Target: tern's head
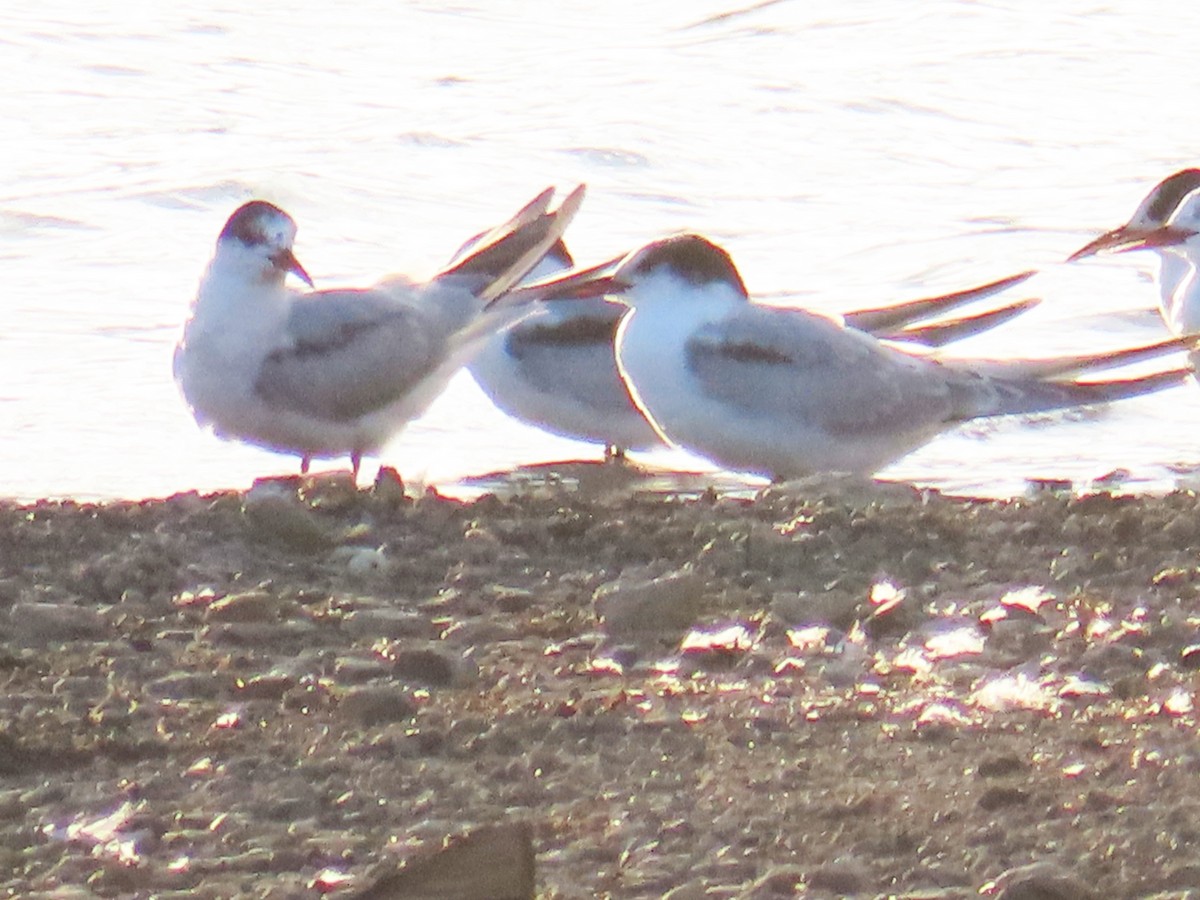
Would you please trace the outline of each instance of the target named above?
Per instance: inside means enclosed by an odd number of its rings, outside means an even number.
[[[218,237],[216,254],[238,260],[261,279],[273,283],[281,283],[290,271],[312,287],[312,280],[294,255],[293,245],[297,230],[296,224],[288,214],[267,201],[255,200],[242,205],[229,219]]]
[[[729,253],[704,237],[694,234],[680,234],[654,241],[629,254],[613,272],[612,279],[617,288],[631,291],[644,284],[661,279],[667,279],[698,289],[722,284],[741,297],[746,297],[746,288]]]
[[[1069,262],[1104,252],[1127,252],[1133,250],[1174,246],[1188,239],[1193,233],[1185,230],[1181,216],[1190,200],[1200,188],[1200,169],[1190,168],[1178,171],[1159,182],[1144,198],[1128,222],[1101,235],[1068,257]]]

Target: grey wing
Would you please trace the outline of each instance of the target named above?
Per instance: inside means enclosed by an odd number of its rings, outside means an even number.
[[[406,394],[437,365],[443,354],[443,338],[432,333],[419,312],[378,291],[366,290],[344,290],[307,294],[294,305],[288,324],[289,344],[266,356],[254,388],[264,400],[307,416],[330,421],[349,421],[383,407]]]
[[[800,310],[746,306],[735,315],[698,331],[687,344],[687,362],[706,393],[730,405],[771,419],[786,419],[845,436],[915,430],[954,418],[958,391],[967,387],[957,382],[971,380],[970,374],[949,371],[935,361],[918,358],[880,344],[869,336]]]

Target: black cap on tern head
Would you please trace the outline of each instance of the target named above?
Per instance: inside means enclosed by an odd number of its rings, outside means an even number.
[[[729,284],[744,295],[748,292],[729,253],[706,238],[695,234],[680,234],[654,241],[637,251],[620,266],[616,276],[619,280],[628,281],[633,277],[648,275],[659,269],[666,268],[693,285],[702,286],[715,282]]]

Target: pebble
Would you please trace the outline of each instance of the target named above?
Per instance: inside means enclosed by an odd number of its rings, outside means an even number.
[[[341,619],[341,629],[356,638],[377,639],[420,638],[431,639],[437,636],[437,628],[428,616],[409,610],[392,607],[355,609]]]
[[[402,679],[419,682],[428,686],[445,687],[466,687],[477,679],[479,674],[478,666],[468,654],[450,652],[434,644],[423,647],[405,647],[392,653],[394,675]]]
[[[593,606],[607,633],[615,637],[634,638],[684,630],[694,623],[704,607],[705,580],[693,570],[679,570],[653,578],[635,575],[624,575],[597,588],[593,596]]]
[[[1064,870],[1056,863],[1044,861],[1007,870],[996,879],[994,885],[999,891],[997,900],[1095,900],[1096,896],[1084,882]]]
[[[330,535],[309,507],[300,501],[294,493],[273,482],[258,482],[244,497],[243,510],[248,530],[257,538],[278,543],[297,551],[315,551],[327,548],[332,542]]]
[[[417,711],[416,705],[407,690],[399,686],[352,686],[342,697],[338,708],[344,715],[368,726],[397,722],[407,719]]]
[[[11,639],[20,646],[41,646],[46,644],[78,640],[97,640],[108,634],[108,627],[101,613],[95,608],[66,603],[21,602],[14,604],[10,610],[8,632]]]
[[[205,611],[205,620],[213,622],[263,622],[272,621],[278,618],[281,605],[278,597],[264,590],[254,590],[227,595],[211,603]]]

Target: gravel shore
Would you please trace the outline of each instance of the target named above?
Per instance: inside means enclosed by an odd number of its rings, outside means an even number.
[[[1200,653],[1200,499],[1188,492],[1148,498],[1044,495],[1005,502],[964,501],[892,486],[771,487],[752,497],[657,492],[634,473],[588,482],[586,466],[551,483],[545,479],[467,502],[410,491],[388,476],[360,491],[340,477],[262,483],[250,492],[111,503],[0,504],[0,897],[352,897],[374,878],[466,831],[499,823],[531,829],[540,898],[1001,897],[1186,897],[1200,892],[1200,756],[1195,705]]]

